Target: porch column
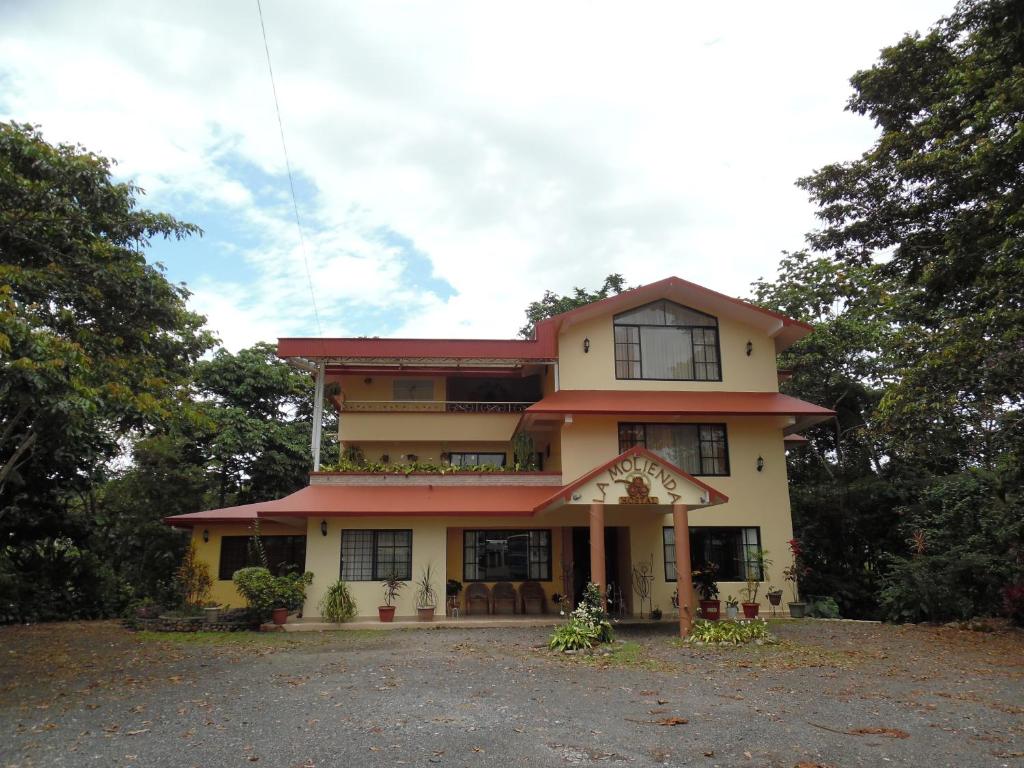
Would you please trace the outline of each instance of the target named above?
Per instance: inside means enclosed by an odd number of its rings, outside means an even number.
[[[673,509],[673,517],[675,548],[675,559],[679,605],[679,635],[683,638],[687,637],[692,627],[693,617],[692,609],[691,562],[688,516],[688,506],[684,504],[674,504]]]
[[[322,425],[325,369],[325,361],[317,361],[315,376],[315,386],[312,425],[311,447],[313,468],[315,472],[320,470],[320,460]]]
[[[603,604],[606,597],[605,570],[605,548],[604,543],[605,533],[604,504],[591,504],[589,508],[590,552],[590,561],[591,569],[590,580],[600,588]]]

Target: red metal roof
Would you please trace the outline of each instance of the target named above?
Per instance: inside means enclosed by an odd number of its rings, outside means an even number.
[[[535,506],[551,494],[552,486],[414,485],[391,486],[381,485],[341,485],[320,484],[308,486],[279,500],[164,518],[168,525],[187,526],[217,522],[244,522],[266,517],[399,516],[461,516],[472,515],[495,516],[532,516]]]
[[[554,360],[557,356],[554,334],[549,332],[539,333],[537,340],[421,339],[370,338],[279,338],[277,351],[278,357],[328,358],[356,358],[370,360],[380,358],[410,358],[433,359],[536,361]]]
[[[663,391],[615,390],[561,390],[547,396],[526,409],[526,413],[534,415],[553,414],[618,414],[659,416],[664,415],[800,415],[831,417],[834,411],[776,392]]]

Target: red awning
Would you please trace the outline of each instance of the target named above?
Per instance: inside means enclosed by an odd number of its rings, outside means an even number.
[[[559,390],[525,409],[527,414],[618,414],[641,415],[795,415],[821,416],[823,420],[834,415],[833,411],[780,393],[770,392],[663,391],[609,390]]]
[[[532,516],[535,506],[552,494],[553,486],[479,485],[388,485],[314,484],[279,500],[164,518],[168,525],[187,526],[217,522],[243,522],[262,518],[357,516],[461,516],[474,515],[497,516]]]

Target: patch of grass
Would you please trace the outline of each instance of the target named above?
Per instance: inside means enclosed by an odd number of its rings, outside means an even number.
[[[560,658],[577,663],[581,663],[601,668],[618,667],[643,669],[647,670],[664,669],[666,664],[650,657],[644,645],[638,642],[629,641],[598,645],[588,651],[582,651],[574,655],[559,654]]]
[[[784,669],[817,668],[851,669],[866,660],[867,655],[856,651],[840,651],[820,646],[787,641],[781,641],[772,645],[754,645],[720,649],[725,652],[733,651],[730,661],[734,666],[742,668]]]
[[[294,639],[282,632],[211,632],[205,631],[181,632],[139,631],[133,637],[142,642],[167,642],[182,645],[204,645],[227,646],[263,645],[280,645]]]

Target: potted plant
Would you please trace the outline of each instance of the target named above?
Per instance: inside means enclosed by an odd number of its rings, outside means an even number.
[[[718,599],[719,591],[716,576],[718,568],[714,563],[706,563],[701,569],[692,571],[692,582],[700,597],[700,608],[702,617],[708,620],[717,621],[720,617],[720,603]]]
[[[273,598],[272,620],[275,625],[284,625],[290,613],[300,611],[304,605],[306,587],[311,583],[313,575],[310,571],[303,574],[293,573],[273,578],[271,587]]]
[[[203,613],[205,622],[211,624],[216,623],[219,619],[220,613],[222,606],[216,603],[211,602],[203,605]]]
[[[395,574],[391,574],[382,584],[384,590],[385,602],[384,606],[378,606],[379,618],[381,622],[392,622],[394,617],[396,608],[394,604],[397,598],[399,593],[407,584],[403,581],[399,580]]]
[[[734,621],[738,616],[739,600],[730,594],[725,599],[727,618]]]
[[[748,619],[757,618],[759,611],[759,603],[757,599],[761,581],[767,573],[767,569],[772,563],[767,558],[768,551],[756,545],[747,546],[747,557],[746,570],[747,576],[744,591],[746,599],[742,604],[744,617]]]
[[[432,621],[436,605],[436,593],[433,586],[433,579],[432,564],[427,564],[421,571],[421,575],[416,584],[416,598],[418,619],[421,621]]]
[[[810,571],[804,562],[801,542],[795,538],[788,541],[792,556],[792,564],[783,571],[784,578],[792,583],[794,601],[788,603],[790,618],[803,618],[806,614],[806,603],[800,599],[798,588],[799,579]]]

